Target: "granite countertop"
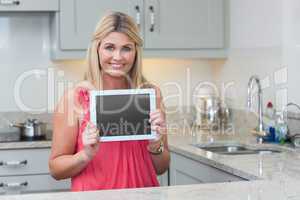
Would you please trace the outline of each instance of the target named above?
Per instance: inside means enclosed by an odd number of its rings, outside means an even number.
[[[6,142],[0,143],[0,150],[4,150],[21,149],[28,149],[45,148],[50,148],[51,146],[51,141],[49,140],[45,140],[47,141],[30,141],[12,142]]]
[[[117,199],[128,200],[164,200],[162,199],[171,200],[194,200],[198,199],[205,200],[299,200],[300,197],[287,195],[285,191],[281,189],[281,184],[277,182],[261,181],[253,181],[251,182],[238,182],[226,183],[204,184],[193,185],[173,186],[168,187],[146,188],[136,189],[114,190],[93,191],[87,192],[70,192],[48,193],[17,195],[11,195],[1,196],[0,200],[37,200],[41,199],[46,200],[66,200],[64,199],[73,200],[85,199],[94,200],[113,200]],[[298,185],[294,185],[294,189],[297,189]]]
[[[0,200],[5,199],[52,199],[56,200],[65,199],[80,199],[84,198],[93,199],[139,199],[208,199],[215,200],[220,199],[224,200],[243,199],[254,200],[263,199],[270,200],[276,199],[280,200],[289,199],[293,200],[300,199],[300,150],[276,144],[257,144],[253,136],[242,133],[226,134],[208,134],[204,131],[185,126],[180,128],[169,128],[169,147],[172,152],[175,152],[208,165],[252,181],[224,183],[206,184],[150,188],[121,190],[117,192],[115,190],[72,193],[72,192],[44,194],[34,194],[10,196],[1,196]],[[259,148],[261,147],[280,150],[283,153],[265,154],[233,155],[220,155],[197,148],[194,144],[200,144],[205,145],[210,143],[219,144],[243,144],[253,148]],[[46,148],[51,147],[51,141],[36,141],[38,142],[0,143],[0,149],[21,148]]]
[[[249,180],[276,180],[283,177],[285,180],[294,179],[300,180],[300,150],[286,146],[277,144],[257,144],[255,139],[256,138],[250,135],[247,136],[243,134],[239,135],[235,134],[230,135],[220,134],[216,134],[212,136],[201,130],[194,129],[192,134],[190,129],[176,129],[168,136],[170,147],[169,145],[170,150],[206,164],[228,172]],[[282,153],[260,154],[236,155],[222,155],[203,150],[195,146],[197,144],[203,145],[212,144],[216,145],[229,144],[241,144],[254,149],[260,148],[276,150],[280,150]]]

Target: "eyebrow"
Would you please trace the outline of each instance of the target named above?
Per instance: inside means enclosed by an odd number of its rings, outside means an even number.
[[[134,47],[134,44],[130,43],[128,43],[121,46],[127,46]],[[104,43],[105,46],[110,45],[116,46],[114,45],[116,44],[112,43],[107,42],[109,43]]]

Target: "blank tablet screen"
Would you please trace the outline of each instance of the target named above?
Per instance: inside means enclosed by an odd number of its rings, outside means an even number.
[[[121,94],[119,95],[110,95],[96,96],[96,119],[97,125],[100,131],[100,136],[115,136],[138,135],[151,135],[151,130],[149,121],[150,105],[150,94]]]

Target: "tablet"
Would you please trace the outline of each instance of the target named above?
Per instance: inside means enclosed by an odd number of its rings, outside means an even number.
[[[90,118],[92,123],[97,125],[97,126],[100,131],[100,135],[101,141],[115,141],[138,140],[147,140],[156,138],[156,132],[152,130],[149,122],[150,116],[150,111],[154,111],[156,108],[156,98],[154,89],[125,89],[123,90],[114,90],[90,91]]]

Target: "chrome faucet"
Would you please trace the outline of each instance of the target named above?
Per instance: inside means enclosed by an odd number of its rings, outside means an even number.
[[[288,114],[288,108],[289,106],[293,106],[299,110],[300,112],[300,106],[298,104],[291,102],[288,103],[283,107],[281,115],[281,118],[287,122],[288,122],[288,117],[289,119]]]
[[[264,133],[263,120],[262,100],[262,90],[260,80],[258,76],[256,75],[252,75],[254,76],[251,76],[248,83],[248,87],[247,92],[248,92],[247,103],[249,110],[252,104],[251,92],[253,87],[253,83],[256,82],[258,89],[257,93],[258,97],[258,130],[257,130],[259,134],[257,134],[259,137],[260,142],[262,142],[262,137],[260,136],[264,136],[261,134]]]

